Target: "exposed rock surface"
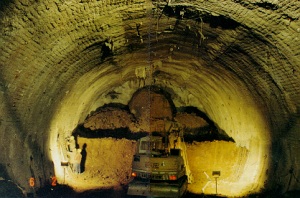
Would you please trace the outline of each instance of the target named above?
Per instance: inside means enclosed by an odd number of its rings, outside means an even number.
[[[117,128],[127,128],[132,125],[131,124],[135,122],[135,119],[133,115],[128,112],[128,111],[116,108],[109,107],[107,108],[103,108],[89,117],[84,121],[84,127],[92,130],[96,130],[98,129],[102,130],[109,129],[113,130]]]
[[[205,119],[199,116],[198,116],[194,113],[191,114],[187,113],[182,113],[180,112],[175,115],[175,120],[177,120],[182,125],[188,129],[192,129],[206,127],[209,125]]]
[[[133,96],[128,105],[128,108],[114,107],[107,107],[105,106],[98,109],[97,112],[93,112],[84,122],[83,126],[92,130],[104,130],[108,129],[111,130],[123,128],[127,128],[132,132],[166,132],[164,120],[172,121],[176,120],[176,122],[180,123],[183,128],[194,132],[198,129],[209,126],[206,120],[200,116],[198,116],[194,113],[176,112],[176,108],[170,99],[168,100],[166,95],[164,95],[168,93],[157,93],[152,89],[159,89],[156,87],[147,87],[137,91]]]

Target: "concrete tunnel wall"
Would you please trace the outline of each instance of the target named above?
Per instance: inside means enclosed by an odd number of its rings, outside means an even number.
[[[1,165],[11,179],[25,190],[29,190],[28,177],[33,176],[37,177],[37,185],[42,187],[50,176],[62,170],[54,167],[55,163],[60,163],[59,146],[58,141],[69,135],[77,125],[82,122],[89,113],[105,103],[116,102],[127,104],[134,92],[141,86],[138,77],[143,76],[146,85],[155,84],[169,91],[176,106],[193,106],[204,112],[239,145],[250,149],[245,168],[238,181],[229,181],[223,185],[236,189],[227,195],[234,195],[258,192],[262,189],[267,190],[280,188],[282,192],[289,190],[299,190],[300,186],[296,179],[290,181],[288,176],[292,172],[298,179],[300,159],[296,156],[299,145],[299,50],[299,6],[297,1],[228,1],[172,1],[169,5],[175,13],[163,11],[170,16],[161,15],[165,3],[161,1],[158,7],[154,1],[61,1],[57,0],[41,1],[17,0],[1,2],[1,43],[0,57],[1,71],[1,128],[0,133]],[[182,20],[176,20],[179,16],[183,6],[187,6]],[[116,99],[112,99],[108,94],[113,91],[120,93]],[[110,38],[113,42],[113,48],[106,47]]]

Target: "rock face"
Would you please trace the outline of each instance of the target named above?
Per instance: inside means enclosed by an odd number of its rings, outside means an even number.
[[[135,117],[137,121],[139,130],[141,131],[152,132],[156,131],[160,132],[164,132],[164,124],[160,122],[165,119],[169,120],[173,120],[173,113],[170,101],[166,97],[166,96],[160,93],[157,93],[157,91],[153,90],[156,87],[146,87],[135,93],[132,98],[128,104],[130,110]]]
[[[171,120],[173,119],[173,115],[172,108],[170,103],[164,95],[162,94],[157,93],[149,87],[148,89],[146,88],[142,89],[133,95],[133,96],[128,105],[130,110],[135,116],[139,121],[145,120],[166,119]]]
[[[176,114],[175,119],[187,128],[190,129],[196,128],[200,128],[205,127],[209,125],[205,119],[201,117],[194,114],[182,113],[181,114],[180,112]]]
[[[32,189],[28,184],[29,178],[36,178],[35,189],[49,184],[49,178],[56,175],[61,184],[64,180],[64,168],[60,165],[64,158],[63,150],[66,138],[70,136],[79,124],[83,124],[90,113],[107,104],[113,103],[128,105],[134,93],[140,88],[154,85],[169,93],[175,107],[194,107],[202,112],[230,137],[234,140],[237,150],[242,151],[247,150],[246,160],[243,169],[235,175],[231,175],[220,181],[220,189],[229,189],[235,185],[234,191],[219,191],[223,196],[238,196],[265,191],[274,191],[280,193],[300,189],[299,178],[300,159],[297,157],[299,148],[300,79],[299,0],[273,0],[259,1],[255,0],[191,1],[171,1],[167,4],[162,1],[134,0],[86,1],[72,0],[64,1],[0,0],[0,151],[1,172],[0,177],[14,181],[24,191],[31,193]],[[155,117],[165,116],[180,119],[180,115],[153,106],[144,111],[115,111],[113,115],[120,116],[119,120],[114,119],[103,122],[99,127],[97,123],[87,125],[93,128],[115,126],[120,127],[131,121],[131,113],[136,118],[131,131],[151,131],[151,125],[146,121],[151,114]],[[191,118],[191,126],[202,126],[199,119]],[[197,188],[202,189],[204,183],[200,182]],[[241,162],[236,161],[235,168]],[[218,151],[208,150],[213,153]]]
[[[177,112],[172,100],[167,98],[168,92],[157,92],[158,87],[151,86],[139,89],[132,97],[128,104],[128,105],[120,107],[106,107],[108,106],[101,107],[95,112],[94,112],[85,119],[83,126],[93,131],[98,130],[104,130],[127,129],[131,132],[166,132],[164,121],[175,121],[182,125],[185,131],[194,131],[210,126],[205,119],[193,113],[181,112]]]
[[[113,130],[119,128],[128,128],[135,120],[135,119],[132,114],[131,114],[127,111],[116,108],[104,108],[99,111],[88,118],[84,121],[84,127],[92,130],[96,130],[98,129],[102,130],[109,129]]]

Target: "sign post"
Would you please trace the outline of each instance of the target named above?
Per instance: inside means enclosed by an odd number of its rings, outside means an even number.
[[[65,183],[65,168],[69,165],[68,161],[63,161],[65,162],[61,162],[61,165],[64,169],[64,185]]]
[[[215,179],[216,187],[216,196],[218,194],[217,189],[217,181],[218,177],[222,174],[221,173],[220,171],[212,171],[212,175]]]

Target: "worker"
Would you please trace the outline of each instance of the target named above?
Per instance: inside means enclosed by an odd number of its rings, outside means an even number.
[[[67,145],[68,143],[68,149],[71,153],[72,152],[76,149],[76,142],[74,136],[71,136],[69,139]]]
[[[81,166],[80,168],[82,158],[81,149],[76,149],[75,155],[74,158],[74,171],[76,174],[80,174],[81,172]]]
[[[75,156],[76,152],[75,151],[73,152],[67,152],[67,157],[69,158],[68,163],[69,161],[69,165],[73,173],[75,170]]]

